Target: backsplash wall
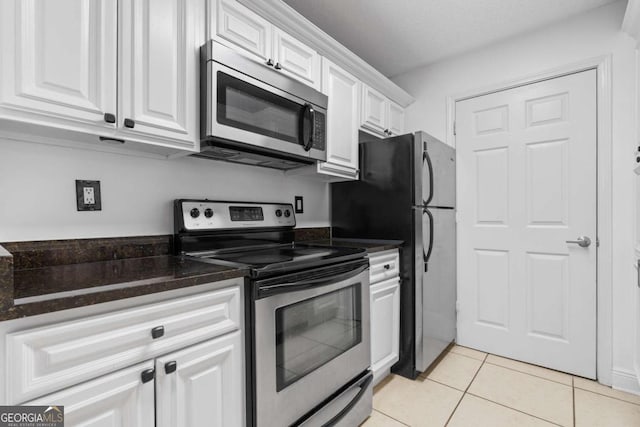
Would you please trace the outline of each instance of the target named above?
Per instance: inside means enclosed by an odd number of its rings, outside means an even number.
[[[296,195],[304,196],[304,213],[297,215],[297,227],[329,227],[328,184],[297,177],[287,177],[280,171],[188,157],[171,160],[161,160],[19,141],[0,139],[0,242],[173,234],[172,201],[177,198],[203,198],[238,201],[247,200],[293,202]],[[92,212],[78,212],[76,208],[75,179],[101,181],[102,211]]]

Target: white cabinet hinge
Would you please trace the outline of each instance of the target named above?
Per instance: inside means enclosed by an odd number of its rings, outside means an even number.
[[[455,136],[457,135],[456,130],[456,121],[454,121],[453,124],[453,135]]]
[[[456,301],[456,313],[458,313],[460,308],[460,304],[459,301]]]

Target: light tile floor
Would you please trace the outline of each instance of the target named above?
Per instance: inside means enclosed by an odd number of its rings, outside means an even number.
[[[523,427],[527,426],[626,427],[640,427],[640,396],[618,391],[586,379],[458,346],[453,346],[431,371],[414,381],[392,374],[375,388],[373,404],[374,412],[361,427],[399,427],[408,426],[423,427]]]

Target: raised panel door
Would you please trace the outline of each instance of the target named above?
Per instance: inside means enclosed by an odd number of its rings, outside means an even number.
[[[390,136],[395,135],[400,135],[404,133],[404,109],[399,105],[393,102],[389,101],[389,118],[388,129],[390,133]]]
[[[198,126],[199,84],[198,80],[199,48],[205,42],[204,23],[204,0],[122,0],[122,37],[120,103],[123,108],[118,121],[123,133],[139,134],[168,139],[164,143],[177,142],[180,147],[193,148],[199,140]]]
[[[377,383],[391,366],[398,360],[399,354],[399,278],[397,277],[371,286],[370,300],[371,302],[371,357],[372,369],[374,377],[374,383]]]
[[[385,96],[366,85],[363,85],[361,126],[366,129],[382,134],[387,129],[388,101]]]
[[[273,59],[272,44],[273,28],[269,22],[244,6],[234,0],[209,0],[218,7],[210,7],[211,12],[215,12],[215,16],[209,16],[210,22],[216,22],[215,31],[209,36],[229,45],[239,47],[246,53],[260,61],[265,61],[268,59]]]
[[[117,3],[110,0],[61,0],[57,1],[37,0],[3,0],[0,5],[0,115],[5,116],[31,119],[44,117],[49,120],[59,119],[83,124],[116,127],[105,123],[104,113],[116,114],[117,44]]]
[[[275,66],[279,71],[304,83],[317,89],[320,89],[320,82],[321,66],[320,55],[314,50],[283,31],[274,27],[274,46],[273,44]]]
[[[461,101],[456,104],[458,172],[459,243],[458,320],[458,343],[488,352],[595,379],[596,369],[596,261],[597,247],[596,224],[596,70],[590,70]],[[578,245],[579,236],[589,236],[591,245]]]
[[[240,331],[190,347],[156,359],[156,407],[157,427],[231,427],[244,425],[244,371],[242,343],[242,335]]]
[[[323,92],[328,96],[327,127],[327,163],[342,166],[351,170],[358,170],[358,121],[360,81],[325,58],[323,58],[323,82],[322,86]]]
[[[154,400],[154,381],[143,382],[141,376],[143,371],[153,369],[153,362],[149,362],[133,366],[104,376],[25,403],[25,405],[39,405],[46,406],[54,404],[64,406],[64,417],[65,425],[80,427],[155,427]]]

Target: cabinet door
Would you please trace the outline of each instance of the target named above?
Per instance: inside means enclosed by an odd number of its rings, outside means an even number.
[[[218,7],[210,7],[210,13],[216,12],[214,16],[209,17],[210,23],[216,22],[215,29],[215,34],[211,34],[210,36],[232,47],[240,47],[249,55],[260,61],[265,61],[270,58],[273,59],[272,46],[272,25],[267,21],[235,0],[209,0]]]
[[[240,331],[164,356],[156,360],[156,409],[157,427],[227,427],[242,426],[244,422],[244,357],[242,347],[242,335]]]
[[[399,278],[396,277],[380,283],[371,286],[370,301],[371,299],[371,347],[372,369],[374,376],[374,382],[378,382],[393,364],[398,361],[399,349]]]
[[[0,115],[32,118],[45,116],[49,120],[61,119],[76,123],[115,127],[107,124],[104,119],[104,113],[116,114],[117,26],[117,11],[116,2],[112,0],[79,1],[75,0],[1,0],[0,8]]]
[[[192,149],[199,139],[198,126],[199,84],[198,80],[199,48],[204,42],[204,0],[122,0],[122,55],[120,100],[122,108],[119,121],[124,133],[159,137],[161,142],[177,142]]]
[[[360,81],[325,58],[323,58],[323,75],[322,90],[328,97],[327,138],[327,163],[346,167],[352,170],[358,170],[358,129]]]
[[[363,84],[362,111],[362,115],[361,126],[366,129],[382,134],[387,129],[388,101],[386,97],[375,90]]]
[[[389,101],[389,118],[388,129],[390,133],[390,136],[395,135],[400,135],[404,133],[404,109],[399,105],[393,102]]]
[[[153,369],[153,362],[149,361],[99,378],[26,403],[24,405],[37,405],[48,406],[53,405],[64,406],[64,417],[65,425],[71,426],[94,427],[110,426],[115,427],[154,427],[155,423],[154,415],[154,381],[143,383],[141,377],[143,371]]]
[[[281,67],[280,71],[304,83],[317,89],[320,89],[320,80],[321,68],[320,57],[317,52],[283,31],[274,27],[274,59],[276,61],[275,68]]]

